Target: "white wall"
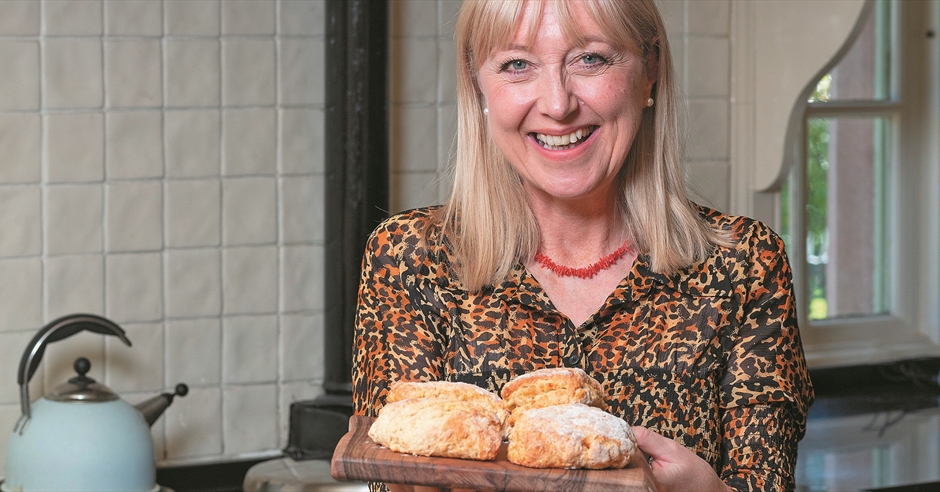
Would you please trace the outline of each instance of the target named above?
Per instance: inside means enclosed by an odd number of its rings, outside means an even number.
[[[92,374],[133,403],[182,381],[190,384],[191,395],[177,401],[152,429],[161,461],[178,462],[223,459],[279,449],[285,445],[289,401],[317,395],[322,381],[323,121],[323,1],[122,0],[0,1],[0,286],[0,468],[5,461],[6,436],[20,414],[15,370],[28,340],[46,322],[73,311],[103,314],[126,328],[133,348],[85,332],[50,346],[32,393],[38,396],[68,378],[74,358],[82,354],[92,359]]]
[[[400,211],[424,205],[440,203],[449,194],[450,184],[445,175],[456,129],[456,88],[453,32],[461,0],[392,0],[391,5],[390,80],[391,172],[391,211]]]
[[[730,106],[730,49],[730,14],[731,2],[727,0],[657,0],[666,22],[667,30],[673,50],[680,91],[685,97],[687,106],[686,121],[686,147],[685,158],[688,184],[693,198],[701,204],[729,212]]]

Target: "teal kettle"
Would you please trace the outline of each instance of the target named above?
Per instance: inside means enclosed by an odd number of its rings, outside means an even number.
[[[86,375],[91,366],[86,358],[78,358],[73,365],[77,375],[34,402],[30,401],[29,382],[38,366],[47,345],[86,330],[108,336],[115,336],[127,345],[132,345],[123,329],[105,318],[88,314],[74,314],[57,319],[43,327],[28,344],[19,364],[18,375],[22,415],[15,425],[8,444],[6,472],[0,491],[5,492],[56,491],[133,492],[157,491],[161,488],[155,482],[156,470],[150,426],[172,402],[175,396],[185,396],[188,390],[185,384],[178,384],[174,393],[163,393],[134,406],[124,401],[109,389]]]

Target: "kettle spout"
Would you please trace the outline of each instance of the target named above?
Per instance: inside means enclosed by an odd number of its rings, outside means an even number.
[[[188,392],[188,386],[180,382],[175,388],[175,393],[163,393],[140,403],[135,406],[143,415],[149,427],[163,414],[163,413],[172,402],[175,396],[184,397]]]

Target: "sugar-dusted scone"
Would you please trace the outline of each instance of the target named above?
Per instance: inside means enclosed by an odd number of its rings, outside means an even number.
[[[524,466],[538,468],[586,468],[590,469],[621,468],[627,465],[637,448],[635,436],[625,421],[600,409],[577,403],[534,408],[522,411],[510,432],[507,457],[510,462]]]
[[[528,409],[568,403],[580,403],[605,410],[609,407],[604,400],[604,391],[601,385],[579,368],[549,368],[538,370],[518,376],[505,385],[501,392],[504,407],[511,413],[508,421],[510,426],[514,425],[520,411]]]
[[[386,404],[379,412],[368,433],[369,437],[375,442],[397,452],[417,455],[482,460],[492,460],[496,458],[503,436],[503,425],[494,413],[476,404],[464,401],[435,398],[410,398]]]
[[[391,403],[411,398],[437,398],[451,400],[464,401],[480,405],[494,413],[501,422],[506,422],[508,413],[501,398],[494,393],[469,383],[441,381],[415,382],[406,382],[400,381],[391,384],[385,403]]]

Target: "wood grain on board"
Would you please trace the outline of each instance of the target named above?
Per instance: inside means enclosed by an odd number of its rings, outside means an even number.
[[[506,460],[506,444],[504,443],[496,460],[484,461],[416,456],[394,452],[373,442],[367,435],[373,418],[353,415],[350,420],[349,431],[338,443],[331,462],[331,475],[338,480],[357,480],[432,486],[450,489],[458,488],[484,491],[506,491],[533,492],[544,491],[597,492],[611,491],[626,492],[654,492],[655,487],[649,467],[641,452],[637,452],[627,467],[619,469],[591,470],[583,469],[537,469],[516,465]]]

